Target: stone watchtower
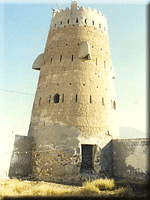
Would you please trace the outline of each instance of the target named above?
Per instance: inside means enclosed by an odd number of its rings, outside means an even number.
[[[119,134],[117,122],[117,108],[115,91],[113,82],[115,77],[114,70],[112,65],[108,37],[108,31],[106,19],[102,13],[95,10],[91,10],[90,8],[78,7],[76,1],[71,1],[71,9],[59,10],[53,10],[53,14],[47,41],[44,53],[38,56],[33,65],[33,69],[40,70],[40,74],[36,93],[33,107],[31,121],[28,136],[33,136],[34,141],[32,148],[32,174],[38,179],[59,182],[69,183],[80,179],[82,172],[89,170],[98,175],[104,175],[111,174],[111,157],[107,156],[108,148],[110,140],[119,138]]]

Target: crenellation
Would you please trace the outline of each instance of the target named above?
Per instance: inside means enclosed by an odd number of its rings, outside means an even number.
[[[63,9],[58,12],[59,11],[54,11],[55,15],[53,13],[53,16],[50,28],[50,33],[51,33],[59,28],[63,28],[70,25],[76,26],[74,25],[81,26],[92,26],[95,28],[99,28],[101,29],[103,33],[107,33],[107,23],[106,19],[102,13],[97,11],[96,9],[92,10],[90,8],[86,8],[86,9],[82,6],[78,8],[75,3],[71,9],[67,8],[64,11]],[[76,18],[78,18],[78,22],[76,22]],[[91,23],[94,21],[94,24]],[[101,26],[98,25],[101,24]],[[69,24],[68,22],[69,19]],[[86,19],[86,23],[85,21]]]

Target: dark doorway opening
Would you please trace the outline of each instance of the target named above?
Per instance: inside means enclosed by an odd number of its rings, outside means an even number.
[[[93,169],[94,168],[93,163],[93,145],[84,145],[80,146],[82,147],[82,156],[81,171],[82,171],[90,169]]]

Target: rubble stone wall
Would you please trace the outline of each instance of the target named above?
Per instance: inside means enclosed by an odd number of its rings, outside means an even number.
[[[82,147],[81,149],[82,144],[91,145],[96,146],[93,159],[93,172],[103,177],[108,175],[108,176],[112,175],[111,158],[110,153],[111,155],[111,144],[107,144],[110,142],[111,138],[107,136],[106,138],[91,137],[87,137],[81,136],[76,127],[49,126],[44,128],[39,129],[35,129],[33,133],[34,137],[32,148],[32,153],[33,167],[32,174],[35,179],[40,180],[50,181],[59,183],[72,184],[76,184],[80,183],[81,179],[81,174],[80,174],[82,158]]]

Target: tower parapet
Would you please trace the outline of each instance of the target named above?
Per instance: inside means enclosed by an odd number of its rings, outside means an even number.
[[[76,1],[72,1],[70,10],[68,7],[64,10],[53,10],[53,14],[50,29],[50,33],[57,30],[58,28],[62,28],[68,26],[76,26],[74,25],[83,26],[92,26],[96,28],[101,30],[103,33],[107,34],[107,21],[104,15],[100,12],[95,9],[93,10],[90,9],[92,8],[84,8],[83,6],[79,7],[78,8],[77,3]]]

